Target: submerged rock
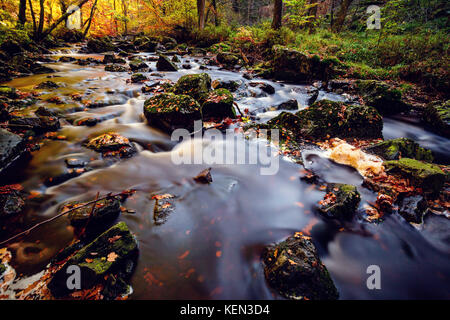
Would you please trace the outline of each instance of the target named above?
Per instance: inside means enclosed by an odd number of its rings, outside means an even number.
[[[9,120],[10,128],[14,130],[21,131],[28,129],[33,131],[37,134],[39,134],[51,131],[56,131],[60,129],[60,123],[58,118],[53,116],[38,116],[34,117],[14,117]]]
[[[364,100],[366,105],[374,107],[383,115],[387,115],[399,113],[407,110],[407,106],[402,100],[402,96],[401,92],[397,89],[393,88],[385,82],[374,80],[358,80],[355,84],[356,89],[358,94],[360,94]]]
[[[189,95],[200,103],[204,102],[208,96],[211,86],[211,80],[210,76],[206,73],[201,73],[199,74],[195,74],[182,76],[177,82],[173,88],[173,92],[178,95],[182,94],[185,95]]]
[[[448,138],[450,137],[450,99],[445,102],[434,102],[427,105],[423,112],[423,121],[428,125],[431,130]]]
[[[158,71],[167,71],[174,72],[178,70],[174,63],[172,63],[168,57],[164,55],[159,55],[158,62],[157,60],[156,66]]]
[[[433,156],[431,151],[423,148],[419,146],[419,144],[410,139],[406,138],[396,138],[398,139],[387,140],[371,146],[365,148],[364,151],[377,155],[381,157],[386,160],[397,160],[402,157],[409,158],[431,162],[433,161]]]
[[[131,76],[131,82],[133,83],[137,83],[142,82],[148,80],[148,78],[146,76],[141,73],[136,73]]]
[[[0,129],[0,172],[2,171],[25,154],[26,150],[25,151],[26,143],[25,139],[20,136],[10,132],[4,129]]]
[[[202,111],[203,119],[216,118],[223,119],[228,117],[231,118],[236,118],[236,114],[233,105],[233,95],[226,89],[218,89],[210,92],[202,106]]]
[[[0,96],[3,96],[12,99],[16,99],[20,96],[17,93],[15,88],[6,86],[0,86]]]
[[[272,107],[275,110],[298,110],[298,102],[296,99],[292,99],[281,103],[277,105]]]
[[[63,267],[55,273],[53,277],[47,286],[54,297],[58,298],[67,296],[70,292],[66,284],[68,275],[67,271],[70,266],[78,266],[81,270],[81,289],[88,289],[99,283],[104,283],[105,279],[112,274],[126,275],[130,276],[132,272],[133,266],[138,250],[138,245],[136,240],[124,222],[119,222],[99,236],[89,244],[70,257]],[[132,266],[130,271],[130,262]]]
[[[409,179],[412,184],[423,189],[425,193],[438,193],[442,188],[446,179],[446,175],[439,166],[433,164],[421,162],[415,159],[403,158],[402,159],[383,162],[386,172],[393,174],[398,174],[405,178]]]
[[[361,199],[356,187],[352,185],[333,183],[328,184],[326,191],[327,193],[324,198],[324,199],[319,202],[320,206],[318,209],[321,214],[328,218],[336,219],[341,220],[351,220],[353,216],[357,209]]]
[[[88,40],[86,47],[88,52],[97,53],[107,52],[110,51],[114,51],[115,48],[113,44],[108,37],[104,37],[100,38],[92,38]]]
[[[223,52],[219,52],[216,58],[218,62],[222,64],[226,67],[229,68],[233,68],[234,66],[239,64],[240,60],[238,56],[234,54],[230,53]]]
[[[208,184],[212,183],[212,181],[211,168],[207,168],[209,169],[202,170],[198,175],[193,178],[197,183],[204,184]]]
[[[270,286],[287,298],[299,300],[301,299],[320,300],[336,300],[339,295],[326,267],[322,263],[318,255],[315,247],[310,238],[297,233],[279,244],[267,247],[262,254],[265,276]]]
[[[129,64],[130,69],[133,71],[135,71],[143,69],[148,69],[148,65],[146,63],[139,59],[133,59]]]
[[[250,86],[259,88],[260,89],[264,92],[271,95],[275,93],[275,89],[272,85],[262,82],[252,82],[248,84],[250,85]]]
[[[190,131],[194,131],[194,121],[202,119],[201,108],[197,101],[196,101],[191,97],[187,95],[177,95],[170,93],[164,93],[155,96],[145,101],[144,106],[144,114],[150,126],[153,126],[167,133],[172,133],[175,129],[184,128]]]
[[[36,86],[36,89],[54,89],[59,88],[59,85],[56,83],[52,81],[45,81]]]
[[[108,53],[110,54],[105,54],[103,59],[102,62],[104,64],[124,64],[127,62],[122,58],[116,57],[116,55],[112,53]]]

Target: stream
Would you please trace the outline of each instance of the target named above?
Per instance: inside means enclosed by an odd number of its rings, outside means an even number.
[[[75,122],[89,118],[100,120],[95,126],[77,126],[63,120],[59,134],[66,140],[45,140],[39,151],[34,151],[31,160],[6,178],[2,183],[21,183],[27,191],[38,191],[45,195],[45,201],[27,210],[22,223],[23,229],[56,214],[63,204],[73,200],[92,200],[97,193],[120,192],[127,189],[138,190],[123,204],[130,212],[123,212],[119,219],[126,222],[138,239],[140,252],[137,267],[131,281],[133,292],[130,299],[284,299],[269,288],[265,280],[260,255],[266,245],[280,241],[298,231],[311,235],[323,262],[328,269],[342,299],[413,299],[450,298],[450,222],[446,217],[427,214],[423,225],[414,227],[398,215],[387,216],[382,223],[368,223],[359,215],[343,230],[316,215],[314,208],[325,194],[319,188],[300,179],[303,167],[280,157],[278,174],[265,176],[260,174],[260,165],[213,165],[211,170],[213,181],[210,185],[195,184],[191,178],[208,166],[204,165],[175,165],[171,160],[172,150],[191,147],[187,141],[178,145],[166,135],[146,124],[142,115],[143,103],[148,96],[141,94],[142,84],[126,83],[131,75],[126,72],[106,72],[103,65],[82,66],[66,61],[45,64],[58,72],[18,78],[6,84],[24,92],[41,91],[43,100],[57,95],[64,104],[55,104],[41,101],[27,110],[32,111],[41,105],[71,112],[66,116]],[[301,109],[307,105],[309,86],[285,84],[261,79],[246,80],[242,73],[222,70],[213,66],[201,71],[202,57],[180,56],[180,65],[190,63],[192,69],[181,69],[177,72],[159,72],[164,78],[175,81],[184,74],[207,72],[213,79],[238,80],[242,87],[233,95],[241,110],[248,109],[263,123],[282,111],[267,111],[263,109],[291,99],[297,99]],[[57,252],[69,244],[75,236],[67,218],[62,217],[38,229],[10,247],[16,251],[12,264],[21,277],[17,285],[43,270]],[[306,167],[312,169],[325,181],[357,185],[362,197],[359,212],[367,202],[376,199],[376,195],[361,186],[363,179],[355,169],[334,163],[315,150],[303,154]],[[411,137],[423,147],[431,149],[442,163],[449,163],[450,141],[425,130],[421,126],[398,118],[384,119],[384,138]],[[82,146],[84,140],[109,131],[114,131],[126,137],[137,146],[139,153],[131,158],[111,164],[97,153]],[[154,201],[150,196],[156,193],[172,193],[177,195],[175,209],[163,224],[155,224],[153,218]],[[92,170],[60,184],[52,185],[42,183],[67,171],[65,159],[79,158],[88,162]],[[369,290],[366,285],[367,269],[372,264],[381,268],[381,290]],[[102,55],[78,54],[76,47],[56,51],[49,57],[56,58],[63,56],[102,59]],[[275,87],[275,95],[266,95],[257,88],[246,86],[251,81],[265,82]],[[98,108],[84,109],[81,103],[69,98],[73,94],[81,94],[83,99],[98,103]],[[50,80],[62,85],[57,90],[33,89],[37,84]],[[348,97],[320,91],[319,99],[344,101]],[[155,54],[139,53],[145,60]],[[154,71],[156,62],[146,61]],[[161,78],[145,73],[152,80]]]

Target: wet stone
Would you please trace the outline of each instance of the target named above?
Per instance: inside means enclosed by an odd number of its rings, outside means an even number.
[[[289,299],[302,300],[300,299],[319,300],[336,300],[339,295],[326,267],[322,263],[318,255],[315,247],[310,238],[297,233],[284,241],[278,244],[267,247],[262,253],[262,257],[264,264],[264,272],[269,285],[283,296]]]
[[[351,220],[353,216],[357,209],[361,199],[356,187],[352,185],[332,183],[327,186],[325,198],[319,202],[320,206],[318,209],[321,214],[328,218],[336,219],[341,220]]]
[[[98,152],[101,152],[104,157],[118,156],[121,158],[126,158],[134,155],[137,151],[133,144],[132,145],[127,138],[113,132],[104,134],[90,140],[85,144],[87,148],[94,150]]]
[[[21,187],[17,185],[7,185],[0,187],[0,218],[5,218],[16,215],[22,212],[24,208],[25,204],[25,199],[24,194]]]
[[[115,220],[120,214],[120,202],[117,198],[107,199],[101,200],[95,203],[95,205],[88,205],[80,208],[73,211],[68,214],[68,218],[70,221],[71,225],[77,228],[81,228],[85,227],[89,224],[89,228],[94,229],[98,229],[107,224]],[[60,212],[76,208],[86,204],[85,202],[75,202],[64,205]]]
[[[25,140],[20,136],[6,130],[0,128],[0,172],[17,160],[23,155],[25,154],[26,150],[25,151],[26,144]]]
[[[398,212],[406,221],[417,224],[422,222],[424,214],[427,208],[427,203],[425,199],[419,195],[415,195],[417,196],[412,196],[404,198],[401,202]]]
[[[202,106],[202,111],[203,119],[207,119],[216,118],[220,119],[229,118],[236,118],[236,115],[233,104],[233,95],[226,89],[218,89],[210,92]]]
[[[386,160],[397,160],[403,157],[432,162],[433,158],[432,152],[419,146],[419,144],[410,139],[406,138],[399,138],[397,139],[387,140],[371,146],[365,148],[364,151],[377,155],[381,157]]]
[[[167,56],[163,55],[159,55],[159,57],[156,66],[158,71],[169,71],[173,72],[178,70],[176,66],[171,62]]]

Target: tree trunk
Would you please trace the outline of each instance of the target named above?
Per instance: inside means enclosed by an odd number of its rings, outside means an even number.
[[[27,1],[25,0],[20,0],[19,7],[18,19],[18,23],[22,25],[23,26],[26,22],[26,7]]]
[[[44,17],[45,11],[44,4],[45,0],[41,0],[39,1],[40,5],[39,23],[39,24],[37,32],[37,36],[40,40],[43,31],[44,23]]]
[[[282,24],[282,0],[274,0],[274,9],[273,15],[272,28],[276,30],[280,29]]]
[[[35,15],[33,7],[32,2],[31,0],[28,0],[29,8],[32,18],[33,24],[33,33],[36,33],[37,29],[37,24]]]
[[[216,27],[219,26],[220,23],[218,15],[217,8],[216,0],[212,0],[212,5],[214,12],[214,22]]]
[[[204,29],[205,21],[205,0],[197,0],[197,4],[198,22],[198,26],[200,30],[202,30]]]
[[[337,33],[338,33],[341,31],[345,21],[345,19],[347,15],[348,9],[353,0],[343,0],[340,8],[337,14],[337,17],[332,30]]]
[[[89,21],[87,26],[83,34],[83,37],[87,37],[86,36],[90,28],[94,14],[94,12],[96,8],[97,0],[95,0],[95,1],[91,9],[90,16],[88,20]]]

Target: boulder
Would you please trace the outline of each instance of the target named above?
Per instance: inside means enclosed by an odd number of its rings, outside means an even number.
[[[26,140],[18,135],[10,132],[4,129],[0,129],[0,172],[2,171],[12,163],[18,159],[25,154],[26,150],[25,151],[26,145]]]
[[[0,86],[0,96],[6,97],[12,99],[16,99],[20,96],[17,93],[15,88],[6,86]]]
[[[141,51],[148,52],[152,53],[155,52],[158,45],[158,43],[157,41],[153,41],[149,40],[139,45],[138,48]]]
[[[117,56],[113,53],[107,53],[109,54],[105,54],[103,59],[102,62],[104,64],[125,64],[126,62],[123,58],[115,57]]]
[[[301,120],[299,128],[303,136],[314,138],[326,138],[326,136],[344,138],[348,137],[361,138],[378,138],[382,137],[382,131],[383,125],[382,118],[375,108],[369,106],[355,105],[351,105],[340,102],[335,102],[327,100],[320,100],[309,107],[298,112],[296,114]]]
[[[169,71],[173,72],[178,70],[176,66],[171,62],[167,56],[163,55],[159,55],[158,62],[157,60],[156,66],[158,71]]]
[[[419,195],[414,195],[416,196],[411,196],[404,198],[401,202],[399,207],[398,212],[405,220],[411,223],[415,223],[417,224],[422,223],[425,212],[427,208],[427,202],[423,197]]]
[[[67,296],[70,292],[66,285],[68,274],[68,268],[71,266],[79,266],[81,273],[81,289],[88,289],[99,283],[103,283],[109,275],[119,273],[130,274],[129,267],[130,261],[134,261],[138,252],[138,244],[136,239],[131,233],[124,221],[119,223],[110,228],[90,243],[71,256],[61,269],[56,272],[50,281],[47,286],[54,297],[58,298]]]
[[[211,80],[210,76],[206,73],[199,74],[195,74],[182,76],[177,82],[173,88],[173,92],[178,95],[182,94],[191,96],[192,98],[196,100],[200,103],[204,102],[208,96],[211,86]]]
[[[124,158],[134,155],[137,151],[133,144],[125,137],[113,132],[109,132],[101,135],[95,138],[89,140],[85,145],[88,148],[102,153],[103,156],[114,156],[118,155],[119,157]]]
[[[135,71],[144,69],[148,69],[148,65],[146,63],[139,59],[132,59],[134,60],[130,61],[129,66],[132,71]]]
[[[315,247],[310,238],[297,233],[280,243],[266,248],[262,254],[265,276],[270,286],[286,298],[298,300],[302,299],[317,300],[336,300],[339,295],[337,290],[326,268],[321,261],[318,255]]]
[[[233,104],[233,95],[226,89],[218,89],[210,92],[202,106],[202,111],[203,119],[220,118],[218,119],[231,118],[236,118],[236,115]]]
[[[54,89],[59,88],[59,85],[56,83],[52,81],[46,81],[41,83],[34,88],[39,89]]]
[[[24,194],[20,185],[8,185],[0,187],[0,218],[5,218],[16,215],[22,212],[24,208],[25,204],[25,198]]]
[[[252,82],[248,84],[252,87],[256,87],[260,89],[264,92],[271,95],[275,93],[275,89],[272,85],[262,82]]]
[[[188,95],[177,95],[170,93],[164,93],[155,96],[145,101],[144,106],[144,114],[150,126],[153,126],[167,133],[172,133],[175,129],[184,128],[190,131],[194,131],[194,121],[202,119],[201,108],[198,102]]]
[[[137,83],[142,82],[148,80],[148,78],[144,75],[141,73],[136,73],[131,76],[131,82],[133,83]]]
[[[217,61],[221,64],[228,68],[234,68],[234,66],[238,65],[240,61],[239,57],[237,55],[230,53],[223,52],[219,52],[216,57]]]
[[[33,130],[36,134],[41,134],[47,132],[60,130],[60,123],[58,118],[53,116],[44,116],[28,117],[24,117],[14,116],[9,121],[9,126],[11,130],[18,131],[23,131],[27,129]]]
[[[305,54],[299,51],[280,46],[275,46],[272,48],[273,60],[272,64],[273,68],[273,76],[278,80],[299,83],[314,80],[326,80],[330,77],[331,69],[329,64],[321,60],[317,56],[309,57]]]
[[[355,88],[358,94],[361,95],[366,105],[374,107],[383,115],[390,115],[402,112],[407,111],[408,107],[402,100],[402,96],[401,92],[397,89],[393,88],[385,82],[374,80],[357,80],[355,83]]]
[[[271,109],[278,110],[291,110],[295,111],[298,110],[299,104],[298,106],[298,102],[296,99],[293,99],[286,101],[279,104],[275,106],[271,107]]]
[[[439,166],[432,164],[419,161],[414,159],[403,158],[399,160],[385,161],[383,164],[387,173],[394,174],[398,174],[403,177],[408,179],[414,186],[422,188],[425,193],[438,193],[442,188],[446,179],[446,175]]]
[[[318,209],[321,214],[327,218],[342,220],[351,220],[353,216],[357,209],[361,199],[356,187],[352,185],[332,183],[327,186],[325,198],[319,202],[320,206]]]
[[[104,52],[113,51],[115,50],[115,47],[111,41],[108,37],[103,37],[101,38],[93,38],[89,39],[86,45],[87,51],[93,53],[100,53]]]
[[[448,138],[450,138],[450,99],[445,102],[434,102],[427,105],[423,112],[423,120],[428,127],[435,132]]]
[[[239,82],[232,80],[214,80],[212,83],[212,88],[215,89],[226,89],[230,91],[230,92],[234,92],[239,88],[240,84]]]
[[[374,154],[379,156],[385,160],[397,160],[402,157],[431,162],[433,161],[433,156],[431,151],[423,148],[419,146],[419,144],[410,139],[406,138],[396,138],[398,139],[387,140],[371,146],[364,148],[364,151]]]
[[[98,201],[95,205],[92,212],[93,205],[84,206],[69,213],[68,218],[70,221],[71,225],[77,228],[84,228],[89,224],[88,228],[93,229],[98,229],[107,224],[115,220],[119,215],[121,211],[120,208],[120,201],[116,198],[111,198]],[[85,204],[84,202],[72,202],[64,205],[60,212],[65,211],[76,208]]]
[[[114,72],[127,72],[127,68],[119,64],[110,64],[105,66],[105,71]]]

